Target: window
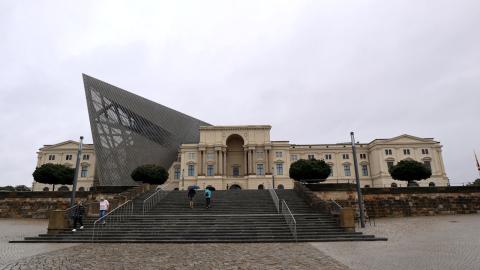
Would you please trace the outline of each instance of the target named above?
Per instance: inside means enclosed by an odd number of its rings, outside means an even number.
[[[345,164],[344,167],[344,172],[345,176],[351,176],[351,171],[350,166],[349,164]]]
[[[284,154],[280,151],[279,151],[277,152],[276,153],[276,158],[282,158],[282,154]]]
[[[427,149],[422,149],[422,154],[424,155],[428,155],[429,154],[429,150]]]
[[[263,190],[264,189],[264,185],[263,184],[259,184],[261,185],[258,185],[258,190]]]
[[[311,160],[315,159],[315,155],[311,154],[309,156],[308,154],[308,159]]]
[[[174,179],[180,179],[180,169],[178,166],[176,169],[175,167],[174,175]]]
[[[70,154],[68,155],[66,155],[66,160],[72,160],[72,155]]]
[[[195,154],[197,153],[194,152],[189,152],[188,155],[188,159],[191,160],[195,160],[196,156]]]
[[[239,176],[239,170],[240,172],[239,167],[240,166],[234,166],[233,169],[233,176]]]
[[[77,190],[81,192],[85,191],[85,188],[84,187],[81,187]]]
[[[82,166],[81,169],[81,177],[87,177],[88,173],[88,166]]]
[[[404,155],[410,155],[410,149],[403,149]]]
[[[263,164],[257,164],[257,175],[264,175],[264,168]]]
[[[284,185],[280,184],[277,186],[277,189],[282,190],[284,189]]]
[[[392,161],[387,161],[387,166],[389,171],[394,165],[394,162]]]
[[[332,159],[332,155],[330,154],[326,154],[325,157],[326,160],[331,160]]]
[[[434,182],[430,182],[429,185],[429,187],[435,187],[435,183]]]
[[[214,166],[212,165],[207,165],[207,176],[213,176]]]
[[[257,151],[256,154],[257,159],[263,159],[264,155],[264,152],[262,151]]]
[[[89,160],[89,156],[90,155],[87,154],[83,155],[83,160]]]
[[[291,161],[294,162],[298,160],[298,156],[296,155],[291,155]]]
[[[360,154],[360,159],[366,159],[366,154]]]
[[[195,174],[195,166],[193,164],[189,164],[191,165],[188,165],[188,176],[194,176]]]
[[[329,164],[330,168],[330,173],[329,177],[332,177],[333,175],[333,170],[334,172],[333,167],[333,165]]]
[[[214,153],[212,152],[208,152],[207,155],[207,160],[214,160]]]
[[[349,154],[343,154],[342,156],[344,160],[349,159]]]
[[[283,164],[281,163],[277,163],[276,166],[276,174],[279,175],[283,175]]]
[[[55,160],[55,155],[49,155],[48,160]]]
[[[385,149],[385,155],[392,155],[392,150],[390,149]]]
[[[366,165],[362,165],[362,175],[364,176],[368,176],[368,166]]]
[[[43,190],[43,191],[47,192],[45,191],[49,191],[49,188],[48,187],[44,187]]]
[[[425,162],[424,160],[424,164],[428,169],[432,170],[431,166],[431,162],[427,160]]]

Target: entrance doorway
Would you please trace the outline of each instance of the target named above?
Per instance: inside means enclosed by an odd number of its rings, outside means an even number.
[[[235,184],[234,184],[230,186],[229,189],[230,190],[241,190],[241,187],[239,185]]]

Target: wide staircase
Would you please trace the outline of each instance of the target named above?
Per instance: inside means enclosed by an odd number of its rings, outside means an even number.
[[[364,241],[387,240],[356,232],[346,232],[338,226],[331,215],[314,211],[292,190],[277,190],[278,198],[286,201],[292,213],[296,223],[296,237],[286,220],[292,220],[291,216],[286,218],[282,213],[278,213],[271,196],[268,190],[231,190],[227,191],[214,191],[211,208],[205,208],[204,191],[198,191],[194,201],[194,208],[190,209],[186,191],[171,191],[143,215],[142,207],[144,199],[152,193],[142,194],[133,201],[133,214],[111,224],[93,226],[95,219],[91,218],[86,218],[84,230],[74,232],[67,230],[55,235],[42,234],[37,237],[26,237],[22,242],[93,242],[116,243],[125,242],[148,243],[160,243],[164,242],[177,243],[240,242],[292,242],[296,241],[309,242],[332,241]]]

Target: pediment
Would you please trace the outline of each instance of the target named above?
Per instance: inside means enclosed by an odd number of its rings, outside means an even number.
[[[427,138],[422,138],[406,134],[396,137],[382,141],[382,143],[389,144],[407,144],[426,143],[436,143],[433,139]]]
[[[52,150],[73,149],[77,149],[79,144],[80,143],[70,140],[53,145],[49,145],[42,148],[41,150]]]

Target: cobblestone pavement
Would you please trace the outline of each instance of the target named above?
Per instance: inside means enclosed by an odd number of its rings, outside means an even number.
[[[11,240],[20,240],[27,236],[33,236],[46,232],[48,222],[47,220],[27,219],[0,219],[0,269],[5,265],[13,261],[38,254],[74,246],[76,244],[11,244],[7,242]]]
[[[261,244],[84,244],[23,259],[6,266],[2,269],[110,269],[194,269],[198,270],[227,269],[260,269],[264,270],[275,269],[316,269],[343,270],[348,268],[322,253],[308,244],[282,243],[265,243]]]
[[[377,219],[376,227],[366,226],[365,233],[388,237],[388,242],[314,243],[312,245],[333,258],[356,270],[371,270],[380,269],[384,270],[435,269],[449,270],[447,269],[476,270],[480,269],[480,214],[474,215],[437,216],[429,217],[389,218]]]

